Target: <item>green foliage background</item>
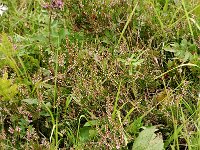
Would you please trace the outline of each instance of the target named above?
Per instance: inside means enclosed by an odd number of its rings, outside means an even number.
[[[200,3],[194,0],[145,0],[141,1],[133,0],[64,0],[61,7],[49,7],[50,4],[54,6],[57,1],[52,2],[39,0],[0,0],[9,9],[0,18],[0,113],[1,117],[0,122],[0,149],[122,149],[187,149],[191,150],[199,149],[200,129],[199,115],[200,109],[199,101],[200,83]],[[141,142],[147,146],[142,148]]]

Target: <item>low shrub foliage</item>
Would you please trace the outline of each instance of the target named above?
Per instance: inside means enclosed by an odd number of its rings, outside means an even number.
[[[0,0],[0,58],[0,149],[78,149],[121,149],[144,150],[183,149],[196,150],[200,149],[200,33],[200,2],[195,0],[66,0]]]

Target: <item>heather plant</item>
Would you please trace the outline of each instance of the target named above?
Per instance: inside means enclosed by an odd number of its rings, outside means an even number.
[[[148,150],[153,149],[159,150],[168,149],[199,149],[199,98],[200,88],[199,84],[200,72],[199,34],[200,28],[200,2],[192,0],[155,0],[146,0],[142,1],[132,0],[39,0],[2,0],[0,6],[0,119],[0,149],[134,149]]]

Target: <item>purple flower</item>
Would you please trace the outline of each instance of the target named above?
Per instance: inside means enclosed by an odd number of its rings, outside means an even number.
[[[63,1],[61,0],[55,0],[52,2],[52,6],[55,8],[57,8],[61,9],[64,5]]]
[[[54,9],[60,9],[64,6],[64,2],[61,0],[54,0],[49,4],[50,3],[45,3],[43,4],[43,8],[47,9],[51,9],[49,8]]]

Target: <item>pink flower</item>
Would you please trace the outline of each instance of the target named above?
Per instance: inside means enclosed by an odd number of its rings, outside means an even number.
[[[61,0],[54,0],[52,3],[52,7],[55,8],[61,9],[64,5],[63,1]]]
[[[19,133],[21,130],[21,128],[17,126],[16,125],[16,129],[15,130]]]
[[[54,9],[60,9],[64,6],[64,2],[61,0],[54,0],[50,3],[52,4],[47,3],[43,4],[43,8],[47,9],[51,9],[49,8]]]
[[[12,134],[13,134],[15,130],[11,127],[9,127],[8,131]]]

